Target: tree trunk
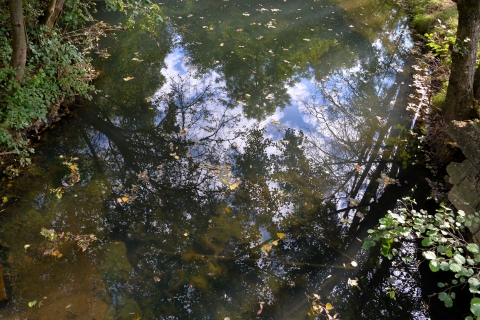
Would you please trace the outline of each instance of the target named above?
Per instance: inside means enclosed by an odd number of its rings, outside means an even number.
[[[15,75],[15,79],[19,81],[23,78],[26,64],[27,44],[23,15],[22,0],[10,0],[9,3],[10,18],[12,33],[12,48],[13,50],[11,58],[10,64],[16,71]]]
[[[444,119],[448,123],[453,120],[464,120],[469,118],[474,102],[474,87],[473,87],[478,46],[480,30],[480,0],[456,0],[458,13],[458,26],[456,40],[452,53],[452,63],[448,89],[443,110]]]
[[[63,8],[65,1],[66,0],[51,0],[45,12],[45,18],[44,23],[47,27],[52,28],[54,27],[59,16]]]
[[[480,100],[480,68],[477,68],[475,72],[474,81],[473,87],[474,97],[476,100]]]

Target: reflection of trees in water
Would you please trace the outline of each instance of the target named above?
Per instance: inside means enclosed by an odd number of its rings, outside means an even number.
[[[188,303],[193,313],[221,310],[227,313],[248,315],[256,310],[259,299],[268,302],[263,315],[275,317],[286,310],[280,306],[294,304],[292,309],[302,313],[308,306],[302,292],[318,290],[312,279],[325,279],[328,274],[335,273],[326,293],[339,292],[338,284],[345,284],[346,276],[338,275],[335,269],[323,267],[330,264],[340,267],[358,252],[361,245],[355,239],[364,222],[376,219],[355,219],[350,225],[340,223],[340,214],[346,217],[351,208],[339,205],[349,196],[363,192],[360,204],[372,208],[371,199],[376,197],[377,183],[374,178],[387,169],[395,168],[394,155],[384,144],[384,138],[395,133],[388,125],[382,127],[376,122],[370,125],[348,126],[348,117],[341,113],[317,115],[325,127],[323,141],[299,131],[288,129],[281,140],[276,142],[266,138],[263,128],[243,129],[226,138],[228,131],[237,125],[237,117],[222,108],[213,87],[193,85],[186,80],[173,81],[169,92],[162,93],[154,103],[156,108],[150,126],[134,128],[104,114],[88,114],[89,123],[100,133],[84,130],[96,154],[109,164],[103,168],[115,184],[107,203],[111,213],[108,220],[111,230],[125,238],[130,245],[130,253],[138,272],[132,289],[139,300],[153,314],[173,314],[187,317],[189,313],[183,307]],[[287,233],[287,237],[265,253],[260,248],[276,239],[277,232]],[[382,297],[379,290],[363,291],[358,299]],[[236,137],[246,142],[243,148],[229,148]],[[312,154],[312,148],[320,141],[329,142]],[[131,200],[124,203],[114,201],[127,193]],[[237,188],[230,188],[236,176],[243,180]],[[154,275],[161,275],[162,280],[159,284],[151,280]],[[375,142],[372,146],[363,136],[370,135]],[[362,173],[354,168],[359,164],[366,167]]]
[[[201,45],[187,32],[184,40],[193,63],[203,70],[222,68],[230,96],[211,83],[203,84],[201,79],[173,79],[167,91],[161,93],[150,103],[143,101],[143,95],[151,91],[138,88],[132,91],[124,90],[119,97],[98,100],[97,107],[85,111],[85,126],[79,127],[86,144],[78,142],[76,150],[91,151],[98,166],[111,181],[112,187],[104,204],[108,214],[107,225],[113,236],[124,239],[129,248],[129,256],[136,271],[130,286],[146,317],[150,315],[171,315],[187,318],[194,314],[238,315],[250,319],[258,310],[260,301],[266,302],[262,315],[268,318],[301,318],[309,308],[304,293],[319,292],[325,298],[331,293],[332,302],[343,313],[360,314],[360,310],[348,310],[356,305],[379,304],[362,313],[376,319],[384,310],[396,308],[395,301],[383,298],[381,286],[389,266],[379,269],[351,270],[350,261],[359,252],[364,234],[408,187],[387,185],[396,194],[391,198],[379,197],[377,180],[382,172],[399,173],[398,154],[402,150],[388,147],[387,139],[398,137],[399,131],[391,127],[395,120],[383,121],[396,113],[403,103],[393,83],[403,81],[389,64],[380,64],[376,58],[381,55],[373,49],[363,56],[358,72],[347,72],[333,58],[341,49],[329,50],[334,40],[317,43],[303,41],[305,30],[283,50],[281,45],[267,54],[270,45],[289,38],[273,34],[261,40],[245,37],[233,30],[217,29],[223,38],[204,33]],[[316,80],[317,92],[304,102],[305,109],[316,122],[318,135],[288,128],[280,142],[265,138],[265,128],[239,128],[242,120],[227,98],[244,101],[247,117],[260,119],[287,103],[286,82],[297,71]],[[327,66],[308,62],[312,59],[299,53],[308,51],[306,45],[320,47],[319,54],[333,64]],[[346,278],[362,276],[370,283],[361,284],[363,291],[347,287]],[[361,218],[347,204],[348,198],[356,198],[365,217]],[[254,59],[247,49],[250,44],[264,54]],[[416,306],[402,303],[406,315]],[[245,48],[238,48],[237,36],[248,44]],[[384,67],[382,76],[373,76],[369,73]],[[138,99],[124,109],[121,101]],[[287,234],[275,246],[279,233]],[[341,223],[341,217],[353,220],[349,223]],[[121,110],[112,110],[111,105],[122,106]],[[158,283],[152,280],[155,275],[162,278]],[[224,47],[217,44],[218,38],[225,42]],[[318,105],[329,107],[323,111]],[[272,92],[274,99],[266,98]],[[300,71],[293,63],[301,65]]]

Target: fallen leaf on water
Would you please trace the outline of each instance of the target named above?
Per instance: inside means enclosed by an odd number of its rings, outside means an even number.
[[[275,246],[279,245],[278,244],[278,240],[276,240],[271,243]]]
[[[142,62],[144,60],[139,59],[135,57],[131,59],[134,61]]]
[[[268,245],[264,245],[263,247],[266,251],[270,251],[272,247],[270,244],[266,244]]]
[[[157,282],[161,281],[161,278],[157,277],[159,276],[154,276],[153,278],[155,282]]]
[[[123,197],[120,199],[124,202],[126,202],[130,199],[127,197]]]
[[[327,303],[325,307],[328,311],[332,310],[334,307],[329,303]]]
[[[226,207],[225,210],[227,213],[230,213],[231,211],[230,207]]]
[[[238,187],[239,183],[240,182],[237,182],[232,184],[228,187],[232,190],[234,190]]]
[[[30,248],[30,244],[26,244],[25,246],[24,244],[24,248],[26,251],[29,246]]]
[[[188,235],[187,231],[186,233],[183,234],[186,238]]]
[[[125,81],[129,81],[133,79],[134,79],[134,77],[130,77],[131,76],[122,79]]]
[[[283,239],[285,236],[285,234],[283,233],[277,233],[277,237],[278,235],[279,239]]]

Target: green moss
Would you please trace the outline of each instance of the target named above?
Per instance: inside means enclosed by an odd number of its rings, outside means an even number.
[[[424,34],[431,30],[436,20],[434,15],[428,14],[417,14],[419,15],[415,15],[412,22],[413,26],[418,33],[420,34]]]
[[[441,109],[444,103],[446,95],[447,90],[447,86],[445,83],[444,86],[440,89],[438,93],[435,94],[432,98],[432,107],[439,109]]]

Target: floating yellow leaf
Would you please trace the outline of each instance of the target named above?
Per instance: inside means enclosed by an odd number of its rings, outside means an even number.
[[[142,62],[144,60],[139,59],[135,57],[131,59],[134,61]]]
[[[266,251],[270,251],[272,247],[270,244],[266,244],[268,245],[264,245],[263,247],[265,250]]]
[[[329,311],[333,309],[334,307],[329,303],[328,302],[325,306],[325,308]]]
[[[69,168],[73,171],[77,170],[79,168],[77,166],[72,164],[72,165],[69,166]]]
[[[127,197],[123,197],[120,199],[124,202],[126,202],[130,199]]]
[[[225,210],[227,213],[230,213],[231,211],[230,207],[226,207]]]
[[[134,79],[134,77],[130,77],[131,76],[122,79],[125,81],[129,81],[133,79]]]
[[[183,234],[186,238],[188,235],[187,231],[186,233]]]
[[[278,244],[278,240],[276,240],[271,243],[275,246],[279,245]]]
[[[277,236],[280,238],[278,239],[283,239],[285,235],[284,233],[277,233]]]
[[[26,244],[25,246],[24,244],[24,248],[26,251],[29,246],[30,248],[30,244]]]
[[[231,184],[229,187],[231,190],[233,190],[237,188],[239,184],[239,182],[238,182]]]
[[[3,197],[2,203],[3,202],[4,203],[8,202],[8,198],[7,197]]]

